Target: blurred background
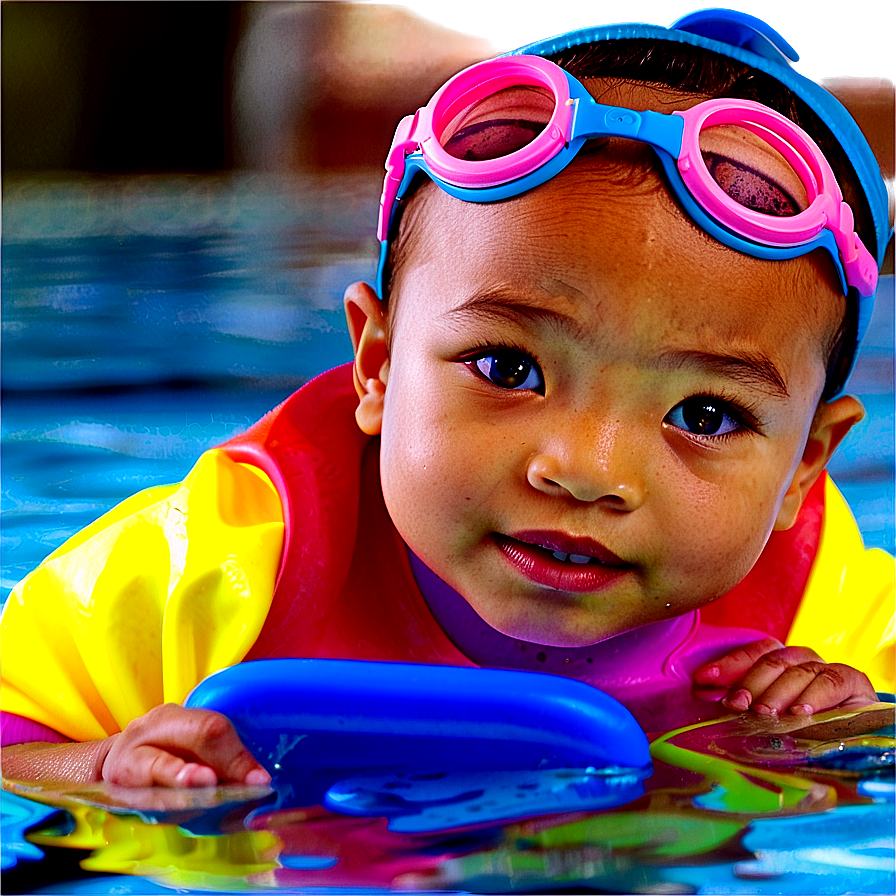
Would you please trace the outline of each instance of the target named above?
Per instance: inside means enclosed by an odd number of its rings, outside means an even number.
[[[201,451],[240,430],[311,377],[351,356],[341,314],[341,293],[351,280],[372,278],[376,248],[373,232],[383,162],[397,119],[422,104],[449,75],[473,61],[551,33],[622,18],[668,24],[690,10],[690,4],[665,2],[524,4],[420,1],[393,5],[333,2],[4,2],[0,6],[2,49],[2,465],[3,559],[0,595],[73,532],[140,487],[181,479]],[[836,19],[801,5],[748,0],[731,5],[768,20],[804,54],[799,70],[826,83],[849,107],[870,139],[892,187],[894,150],[893,13],[880,4],[858,0]],[[836,471],[869,542],[893,550],[893,290],[891,245],[888,274],[853,386],[869,407],[869,417],[845,448]]]
[[[549,34],[619,18],[619,13],[592,2],[537,4],[480,3],[422,0],[396,5],[332,2],[253,3],[191,2],[6,2],[2,4],[3,169],[6,177],[27,172],[68,171],[113,173],[200,172],[240,169],[287,171],[381,166],[396,120],[422,103],[453,72],[475,60]],[[800,72],[827,84],[851,108],[883,161],[886,175],[893,177],[893,76],[892,29],[896,15],[883,4],[859,0],[839,22],[820,14],[805,15],[802,5],[749,0],[737,8],[767,19],[801,52]],[[623,19],[667,24],[689,10],[682,4],[631,1],[625,5]]]

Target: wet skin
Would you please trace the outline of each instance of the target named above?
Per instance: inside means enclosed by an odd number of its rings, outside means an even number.
[[[816,254],[785,262],[767,262],[736,253],[705,236],[677,209],[655,172],[642,170],[652,152],[637,144],[617,140],[576,160],[566,172],[525,196],[492,205],[461,203],[428,184],[416,203],[410,260],[398,269],[393,294],[398,305],[387,325],[366,287],[358,283],[347,296],[363,393],[358,421],[368,434],[380,434],[383,496],[397,529],[415,553],[465,598],[489,625],[513,637],[559,646],[582,646],[704,605],[730,590],[755,563],[772,529],[791,526],[805,493],[862,409],[851,397],[818,406],[824,378],[825,342],[843,306],[830,263]],[[553,557],[554,550],[594,557],[585,565]]]

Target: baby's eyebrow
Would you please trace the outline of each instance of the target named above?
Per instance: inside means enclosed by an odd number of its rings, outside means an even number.
[[[588,334],[587,328],[574,317],[563,312],[514,295],[508,295],[501,287],[476,293],[444,314],[449,317],[458,316],[485,321],[503,320],[517,324],[521,319],[536,323],[547,323],[558,329],[566,331],[578,338]]]
[[[784,378],[772,360],[765,353],[747,351],[725,354],[695,350],[679,349],[661,353],[656,366],[668,369],[690,368],[710,372],[758,389],[774,398],[789,398],[789,393]],[[476,293],[445,313],[446,317],[460,316],[485,321],[504,320],[516,324],[522,319],[537,323],[547,323],[578,338],[589,337],[589,330],[573,316],[507,292],[500,287]]]
[[[660,365],[672,369],[687,367],[702,369],[757,388],[773,397],[788,398],[789,392],[783,377],[771,359],[761,352],[742,352],[734,354],[720,354],[695,350],[674,350],[663,353],[660,359]]]

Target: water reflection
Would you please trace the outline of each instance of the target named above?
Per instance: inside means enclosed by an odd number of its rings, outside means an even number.
[[[319,889],[441,890],[489,893],[557,891],[578,888],[601,892],[891,893],[894,885],[893,704],[853,712],[833,711],[809,719],[773,721],[737,716],[685,728],[656,739],[651,750],[656,768],[642,796],[631,795],[626,805],[594,812],[593,774],[560,770],[508,774],[467,771],[440,776],[367,774],[346,779],[331,790],[341,797],[320,806],[278,806],[278,795],[264,788],[219,787],[198,791],[128,790],[101,785],[7,785],[15,792],[65,809],[73,821],[68,830],[38,827],[26,838],[34,846],[89,850],[80,866],[86,871],[144,876],[165,887],[194,890]],[[859,785],[872,780],[879,784],[877,797],[859,796]],[[524,793],[524,804],[510,812],[505,794]],[[435,816],[406,811],[414,800],[435,810]]]

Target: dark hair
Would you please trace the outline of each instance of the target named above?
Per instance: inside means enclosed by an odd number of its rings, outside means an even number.
[[[869,206],[848,158],[840,144],[816,114],[797,96],[774,78],[745,64],[702,48],[680,43],[647,39],[625,39],[587,44],[547,57],[580,80],[599,77],[649,84],[709,98],[726,97],[757,101],[783,114],[812,136],[830,163],[844,196],[854,213],[856,232],[874,255],[876,242]],[[824,398],[830,397],[840,389],[851,365],[857,330],[857,296],[851,288],[846,303],[846,313],[828,347]],[[384,291],[383,300],[388,303],[395,271],[406,248],[407,232],[402,216],[388,253],[383,276]]]

